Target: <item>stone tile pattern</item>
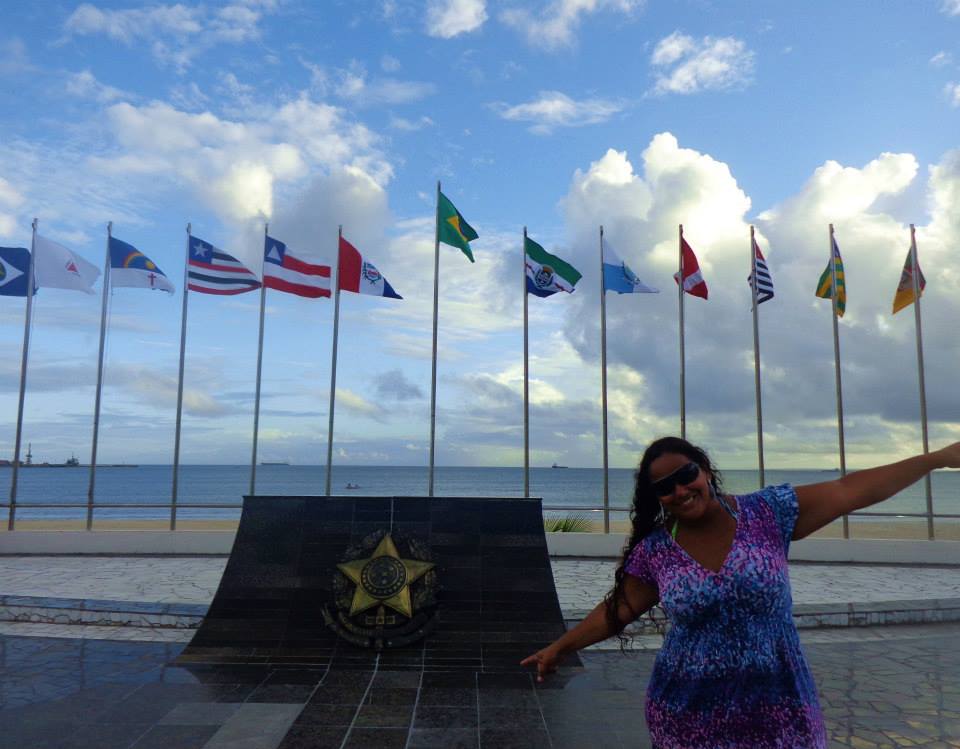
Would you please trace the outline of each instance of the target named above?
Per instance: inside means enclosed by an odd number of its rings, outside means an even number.
[[[328,747],[473,747],[484,749],[539,747],[558,749],[650,749],[643,713],[643,697],[655,654],[606,652],[584,655],[586,672],[537,685],[524,673],[440,672],[387,669],[375,663],[368,671],[277,667],[263,664],[170,666],[182,645],[0,636],[0,749],[278,749],[324,749]],[[825,711],[831,748],[875,749],[960,747],[960,629],[958,625],[928,625],[920,637],[917,628],[877,627],[883,637],[861,641],[821,642],[803,639]]]
[[[367,670],[374,668],[474,672],[519,671],[519,660],[549,643],[565,631],[546,545],[539,499],[460,498],[276,497],[246,497],[234,548],[207,616],[186,651],[180,656],[179,663],[264,663]],[[322,610],[330,599],[335,569],[346,548],[381,528],[414,535],[429,543],[438,570],[438,627],[425,640],[378,654],[346,644],[324,625]]]

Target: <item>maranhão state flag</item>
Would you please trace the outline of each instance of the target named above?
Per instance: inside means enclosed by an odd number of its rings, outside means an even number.
[[[268,288],[309,298],[330,297],[330,266],[308,263],[294,256],[283,242],[266,235],[264,248],[263,285]]]
[[[261,283],[254,274],[234,257],[209,243],[191,235],[189,248],[188,267],[188,290],[200,293],[220,295],[235,295],[260,289]]]
[[[339,255],[338,288],[344,291],[400,299],[402,298],[373,264],[368,260],[351,244],[341,236],[339,242]]]
[[[687,293],[704,299],[708,299],[708,289],[700,270],[698,261],[692,249],[685,239],[681,238],[683,265],[683,290]],[[673,275],[676,282],[680,284],[680,275],[679,271]]]

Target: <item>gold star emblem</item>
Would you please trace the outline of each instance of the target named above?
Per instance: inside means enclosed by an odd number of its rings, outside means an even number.
[[[434,563],[411,559],[401,559],[390,534],[387,532],[369,558],[338,564],[337,568],[356,586],[349,614],[353,616],[382,603],[410,619],[413,615],[410,593],[410,585],[433,568]]]

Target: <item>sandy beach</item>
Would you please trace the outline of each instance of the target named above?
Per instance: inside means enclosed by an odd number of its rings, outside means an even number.
[[[883,521],[850,519],[850,537],[857,539],[886,539],[925,540],[927,536],[927,527],[924,519]],[[100,520],[93,523],[93,531],[169,531],[169,520]],[[25,531],[85,531],[85,520],[17,520],[15,529]],[[186,519],[177,521],[177,531],[207,531],[236,532],[237,520],[192,520]],[[939,520],[935,527],[935,537],[940,540],[960,540],[960,520]],[[812,535],[816,538],[842,538],[842,523],[836,522]],[[614,531],[627,532],[626,521],[614,521],[610,524]],[[0,532],[7,532],[4,523]]]

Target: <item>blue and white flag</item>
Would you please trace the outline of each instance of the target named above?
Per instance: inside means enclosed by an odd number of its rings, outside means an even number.
[[[771,276],[763,255],[754,238],[753,243],[755,255],[755,261],[757,280],[756,288],[757,302],[758,305],[774,297],[774,289]],[[754,282],[754,277],[752,271],[747,280],[752,289]]]
[[[603,265],[603,283],[605,291],[615,291],[620,294],[629,293],[659,293],[659,290],[649,286],[640,281],[633,272],[619,257],[615,251],[608,243],[604,242],[603,252],[604,256]]]
[[[29,249],[17,247],[9,248],[0,246],[0,295],[26,297],[27,295],[28,278],[30,258]]]
[[[111,287],[137,287],[155,289],[173,293],[174,287],[167,277],[156,265],[153,261],[133,246],[111,236],[109,242]]]

